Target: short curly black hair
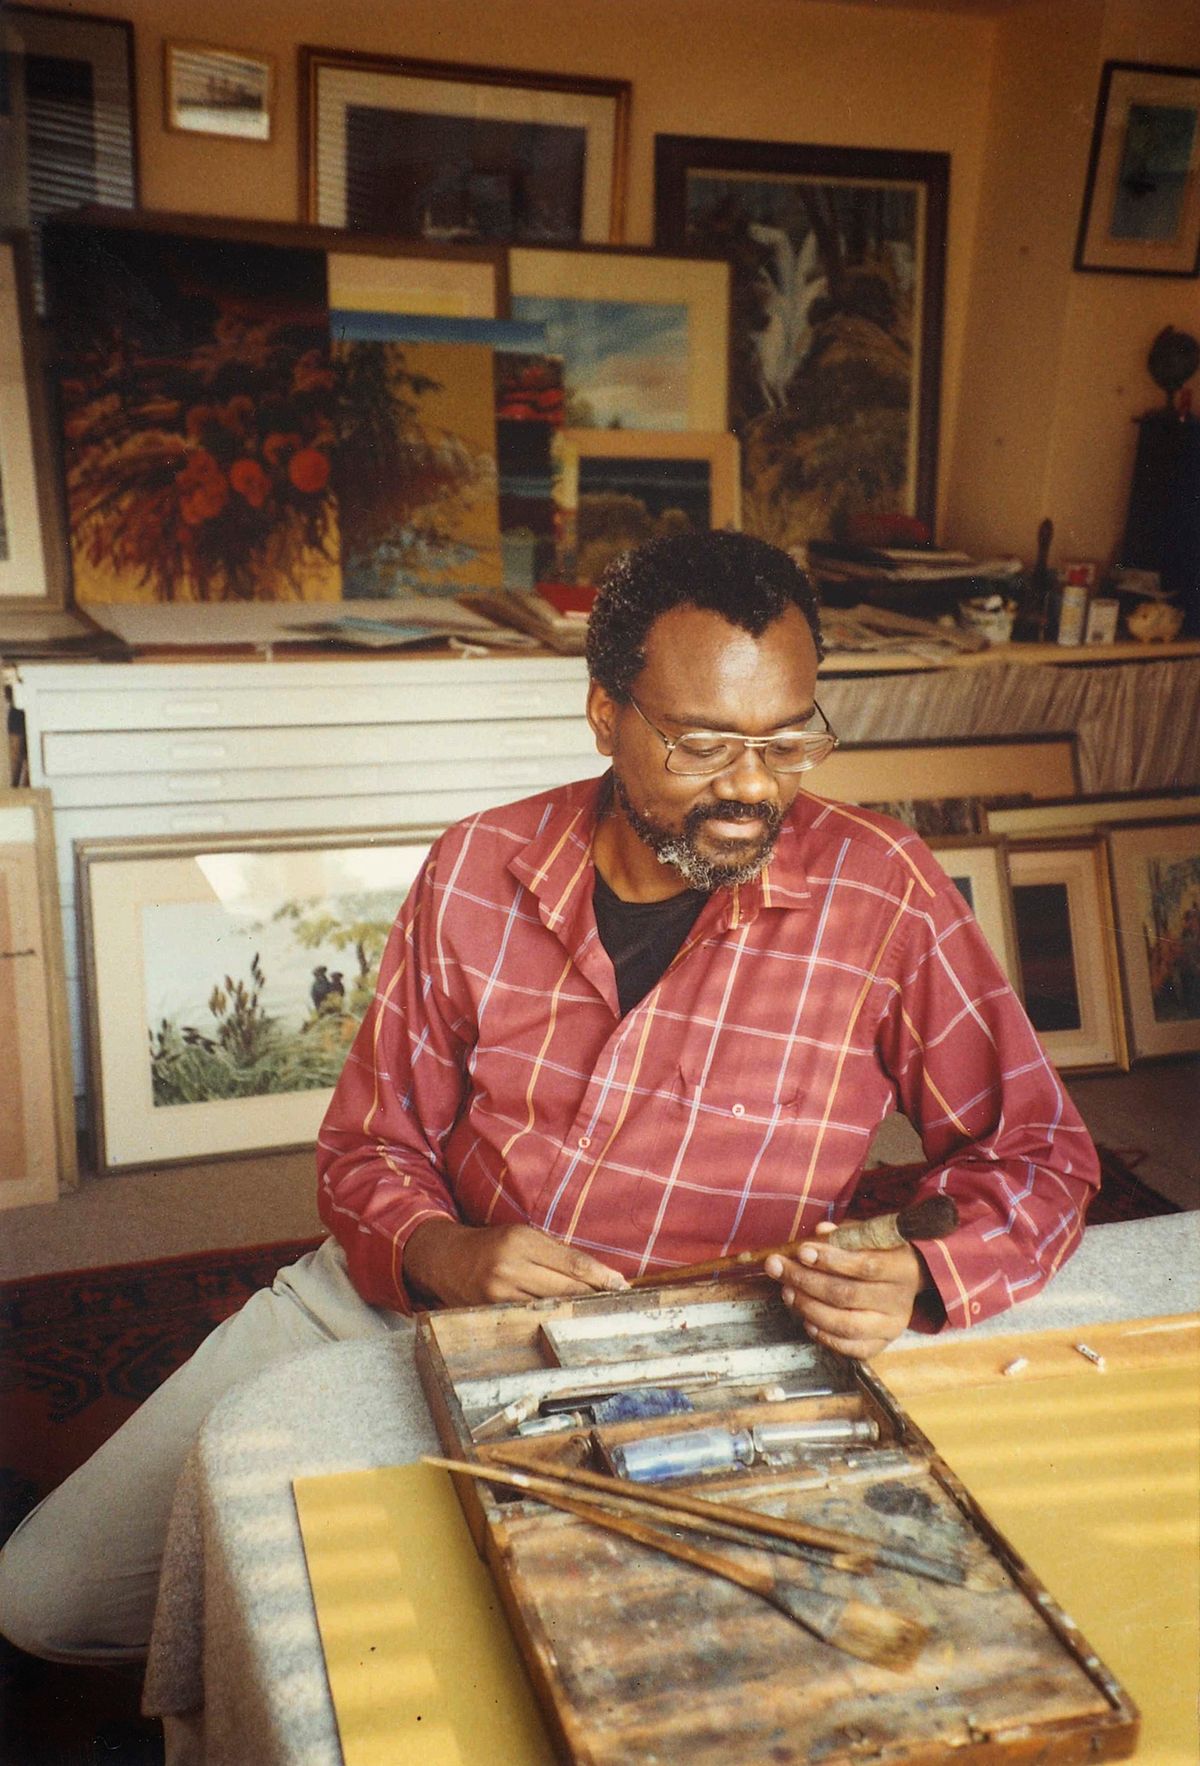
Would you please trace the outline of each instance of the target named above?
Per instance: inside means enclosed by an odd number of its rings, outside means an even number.
[[[718,531],[662,537],[623,554],[604,573],[589,620],[586,653],[589,675],[617,702],[625,702],[646,661],[645,646],[652,626],[664,614],[681,605],[716,612],[732,624],[757,637],[790,606],[797,606],[810,626],[819,658],[823,653],[817,600],[808,577],[787,553],[759,539],[737,532]]]

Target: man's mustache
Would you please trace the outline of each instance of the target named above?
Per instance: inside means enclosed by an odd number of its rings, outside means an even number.
[[[767,833],[774,833],[782,823],[783,815],[778,805],[765,803],[755,804],[738,801],[724,803],[695,805],[686,815],[684,825],[686,832],[694,834],[708,822],[745,820],[764,823]]]

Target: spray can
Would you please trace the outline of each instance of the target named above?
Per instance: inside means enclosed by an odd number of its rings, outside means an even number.
[[[1089,600],[1095,582],[1096,566],[1089,562],[1077,562],[1064,565],[1057,643],[1063,646],[1077,646],[1083,642]]]

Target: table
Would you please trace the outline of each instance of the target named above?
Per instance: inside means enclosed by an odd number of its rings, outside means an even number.
[[[292,1479],[409,1462],[438,1448],[411,1364],[411,1338],[402,1334],[383,1340],[335,1345],[300,1356],[227,1395],[212,1413],[181,1481],[147,1680],[147,1708],[162,1714],[204,1704],[205,1758],[210,1766],[300,1766],[343,1766],[292,1490]],[[1044,1293],[996,1320],[933,1340],[908,1333],[892,1351],[897,1373],[947,1342],[967,1341],[994,1367],[1004,1364],[1004,1336],[1191,1312],[1200,1302],[1200,1215],[1185,1214],[1087,1229],[1080,1250]],[[454,1759],[437,1751],[432,1731],[428,1748],[405,1758]],[[443,1607],[455,1599],[436,1578]],[[888,1354],[877,1368],[888,1379]]]

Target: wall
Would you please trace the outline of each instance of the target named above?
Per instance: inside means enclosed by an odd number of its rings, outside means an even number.
[[[634,82],[627,239],[643,244],[652,238],[652,136],[668,131],[947,151],[953,156],[940,462],[940,538],[984,551],[1030,551],[1042,515],[1056,520],[1056,556],[1109,556],[1122,524],[1134,440],[1132,418],[1157,396],[1144,367],[1147,346],[1165,323],[1200,330],[1200,282],[1075,274],[1071,267],[1100,72],[1105,56],[1195,64],[1200,40],[1200,0],[1015,0],[987,16],[976,5],[940,10],[799,0],[493,0],[481,7],[472,0],[362,0],[333,14],[314,0],[208,0],[201,24],[176,0],[122,0],[112,10],[133,20],[136,37],[143,202],[151,207],[286,219],[299,215],[295,44],[409,53],[415,56],[627,77]],[[170,134],[162,124],[161,41],[199,37],[214,43],[267,50],[280,58],[276,138],[265,148]]]
[[[1133,418],[1161,398],[1144,365],[1149,345],[1165,324],[1200,332],[1200,282],[1192,279],[1080,274],[1071,270],[1102,65],[1107,58],[1189,65],[1200,62],[1200,0],[1032,0],[998,17],[985,169],[966,319],[956,449],[945,478],[944,531],[970,547],[1030,552],[1041,517],[1055,520],[1054,561],[1083,556],[1108,561],[1121,537],[1136,439]]]

